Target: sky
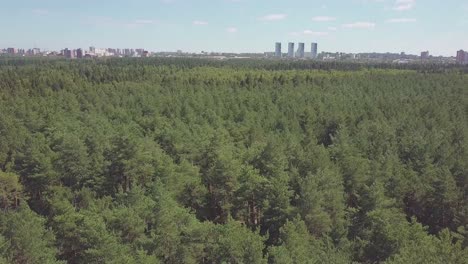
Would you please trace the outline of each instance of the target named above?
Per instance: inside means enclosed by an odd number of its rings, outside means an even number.
[[[454,56],[458,49],[468,50],[468,0],[262,0],[78,0],[16,0],[12,1],[2,0],[0,4],[0,48],[12,47],[23,48],[35,47],[48,50],[59,50],[65,48],[85,48],[92,46],[103,48],[142,48],[152,51],[170,51],[181,50],[189,52],[211,51],[220,52],[258,52],[273,51],[275,42],[282,42],[284,53],[288,42],[305,42],[308,51],[312,42],[318,42],[319,51],[356,53],[361,52],[405,52],[412,55],[427,50],[433,55]]]

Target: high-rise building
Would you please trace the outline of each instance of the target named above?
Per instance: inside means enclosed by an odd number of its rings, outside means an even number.
[[[467,52],[463,50],[459,50],[458,52],[457,50],[457,54],[456,59],[457,63],[464,64],[468,64],[468,52]]]
[[[464,50],[460,50],[458,51],[457,51],[456,55],[456,59],[457,63],[462,63],[464,60],[465,53]]]
[[[294,44],[293,42],[289,42],[288,45],[288,56],[289,58],[293,58],[294,56]]]
[[[423,51],[425,52],[421,52],[421,59],[424,60],[429,59],[429,51]]]
[[[65,57],[70,59],[73,58],[74,58],[74,54],[73,50],[69,50],[67,47],[63,52],[63,53]]]
[[[296,53],[296,57],[300,58],[304,58],[305,46],[305,44],[303,43],[298,43],[298,49]]]
[[[317,59],[318,51],[318,44],[316,43],[311,43],[311,57],[315,59],[316,57]]]
[[[36,48],[32,48],[34,49],[30,49],[25,53],[31,56],[34,56],[40,54],[40,49]]]
[[[281,47],[281,43],[280,42],[276,42],[275,47],[275,56],[277,57],[281,57],[282,55]]]
[[[17,49],[15,48],[7,48],[7,53],[10,54],[16,54],[17,53]]]
[[[144,50],[144,49],[139,48],[141,49],[136,49],[135,51],[138,56],[141,56],[143,54]],[[181,51],[180,53],[182,53]]]
[[[80,48],[76,50],[76,56],[79,60],[80,59],[84,57],[83,50]]]

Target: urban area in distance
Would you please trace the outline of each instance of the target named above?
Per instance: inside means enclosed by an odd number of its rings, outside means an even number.
[[[65,48],[59,51],[48,51],[37,48],[33,48],[25,49],[12,47],[0,49],[0,56],[61,57],[71,59],[110,57],[176,57],[221,59],[244,58],[287,59],[292,60],[306,60],[335,61],[350,61],[408,63],[414,63],[418,62],[429,63],[449,63],[468,64],[468,52],[462,49],[457,51],[452,57],[436,56],[432,56],[429,51],[423,51],[418,55],[402,53],[377,53],[373,52],[365,53],[323,52],[318,52],[318,43],[312,42],[306,52],[306,44],[302,42],[298,43],[297,49],[295,49],[296,43],[289,42],[287,46],[287,52],[283,52],[282,46],[282,42],[276,42],[274,52],[254,53],[236,53],[210,52],[202,51],[198,53],[191,53],[180,50],[175,51],[155,52],[139,48],[98,48],[91,46],[88,50],[82,48],[74,49]]]

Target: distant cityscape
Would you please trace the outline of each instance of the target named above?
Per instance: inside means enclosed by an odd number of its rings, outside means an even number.
[[[295,51],[295,43],[289,42],[287,46],[287,52],[283,53],[281,42],[276,42],[274,52],[254,53],[238,53],[208,52],[202,51],[198,53],[188,52],[184,52],[181,50],[166,52],[151,52],[141,48],[134,49],[132,48],[97,48],[93,46],[86,50],[80,48],[76,49],[72,49],[66,48],[59,51],[47,51],[37,48],[23,49],[11,47],[0,49],[0,56],[59,57],[74,59],[112,57],[191,57],[219,59],[242,58],[256,58],[300,60],[309,60],[332,61],[336,60],[345,61],[377,61],[399,63],[424,62],[454,63],[463,64],[468,64],[468,51],[461,50],[457,51],[455,57],[432,56],[428,51],[423,51],[418,55],[406,54],[405,52],[397,53],[355,53],[333,52],[318,52],[318,43],[312,42],[307,52],[305,43],[299,42]]]
[[[60,51],[44,51],[38,48],[34,48],[26,50],[25,49],[9,48],[0,50],[0,54],[4,55],[21,56],[33,56],[64,57],[69,59],[73,59],[75,58],[80,59],[84,58],[105,57],[148,57],[150,53],[143,49],[126,49],[102,48],[98,48],[91,46],[88,50],[84,50],[80,48],[76,49],[70,49],[66,48]]]

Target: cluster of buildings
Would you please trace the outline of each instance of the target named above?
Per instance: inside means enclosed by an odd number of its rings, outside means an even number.
[[[332,60],[349,61],[385,62],[402,63],[415,63],[419,62],[426,63],[455,63],[468,65],[468,51],[460,50],[456,52],[456,57],[450,57],[434,56],[430,55],[429,51],[424,51],[417,55],[405,54],[404,52],[398,53],[362,53],[324,52],[318,53],[318,44],[314,42],[309,45],[306,52],[306,44],[302,42],[298,43],[296,48],[296,43],[289,42],[287,46],[287,52],[283,53],[281,42],[275,42],[275,52],[255,53],[224,53],[210,52],[190,53],[179,50],[175,52],[149,52],[141,48],[137,49],[101,48],[97,48],[93,46],[86,50],[80,48],[76,49],[70,49],[66,48],[60,51],[43,51],[39,48],[23,49],[12,48],[0,49],[0,55],[15,56],[49,56],[64,57],[70,59],[109,57],[180,57],[201,58],[220,59],[265,58],[307,59],[312,59],[328,61]]]
[[[25,49],[7,48],[8,49],[0,50],[0,53],[3,53],[13,55],[17,54],[20,55],[31,55],[29,56],[39,55],[41,52],[42,51],[38,48],[34,48],[26,50]]]
[[[288,43],[288,52],[285,54],[282,53],[282,43],[278,41],[275,45],[275,51],[274,56],[278,58],[284,58],[282,57],[291,58],[310,58],[314,59],[317,58],[318,52],[318,44],[316,43],[311,43],[311,48],[309,53],[305,53],[305,43],[298,43],[298,48],[299,49],[295,50],[295,43],[291,42]]]
[[[459,50],[458,52],[457,50],[457,54],[456,59],[457,63],[462,64],[468,64],[468,52],[463,50]]]
[[[119,49],[111,48],[103,49],[92,46],[88,50],[84,50],[80,48],[71,50],[67,48],[61,51],[60,55],[70,59],[74,58],[78,58],[78,59],[82,58],[103,57],[148,57],[149,52],[142,49]]]
[[[324,52],[318,53],[318,44],[314,42],[310,44],[310,52],[305,52],[305,43],[299,42],[296,50],[295,47],[295,43],[289,41],[287,48],[287,53],[282,52],[282,42],[275,42],[275,52],[265,52],[265,57],[270,58],[276,58],[299,59],[307,58],[328,61],[334,60],[347,61],[353,61],[382,62],[405,63],[416,63],[420,62],[425,63],[452,63],[456,62],[462,64],[468,64],[468,52],[461,50],[457,52],[456,58],[452,57],[432,56],[429,51],[424,51],[417,55],[406,54],[405,52],[397,53],[362,53]]]
[[[0,54],[4,54],[12,56],[62,56],[69,59],[76,58],[82,58],[105,57],[147,57],[150,55],[149,52],[143,49],[118,49],[110,48],[104,49],[98,48],[91,46],[89,50],[77,49],[70,49],[66,48],[60,51],[42,51],[37,48],[30,49],[28,50],[12,48],[0,49]]]

